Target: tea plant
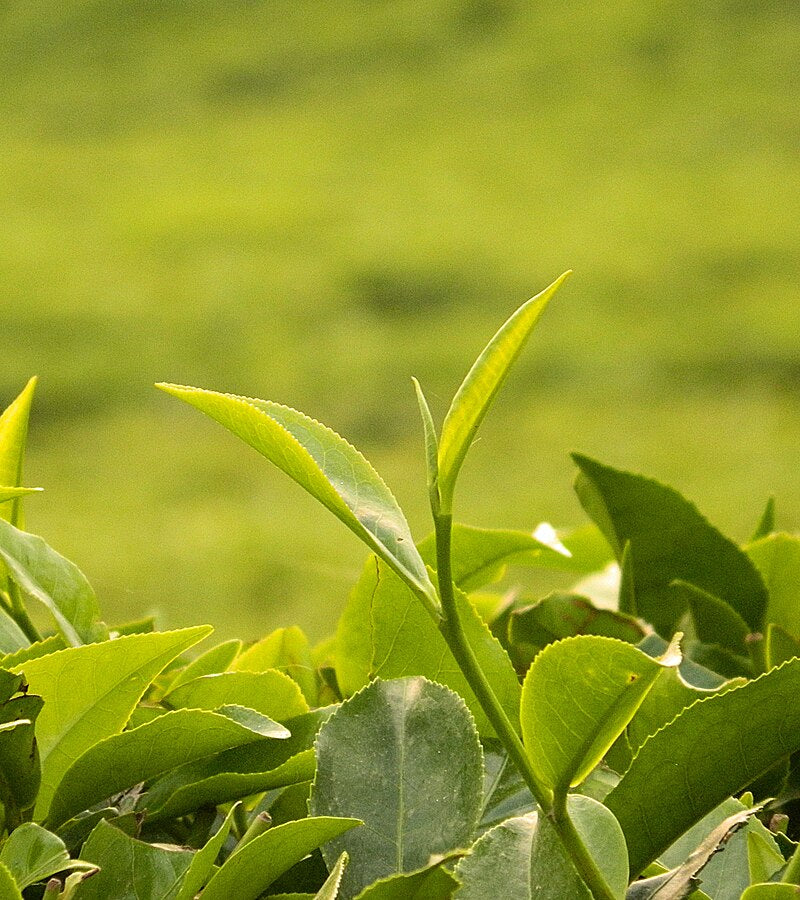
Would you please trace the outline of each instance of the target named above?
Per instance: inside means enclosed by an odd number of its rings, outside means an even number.
[[[336,635],[313,648],[299,627],[281,628],[248,647],[230,640],[188,657],[212,629],[203,626],[159,633],[151,620],[105,626],[95,595],[78,568],[22,527],[23,463],[33,380],[0,418],[0,835],[0,898],[162,898],[171,900],[276,897],[492,900],[496,898],[781,898],[800,894],[800,860],[792,814],[800,793],[800,537],[775,532],[771,500],[746,546],[736,546],[673,489],[576,454],[577,494],[593,524],[566,534],[542,524],[530,533],[454,524],[454,500],[459,472],[481,421],[562,278],[514,312],[465,376],[438,434],[421,386],[414,382],[422,419],[433,534],[417,543],[392,493],[362,455],[334,432],[303,414],[275,403],[164,383],[162,389],[200,409],[260,452],[321,502],[366,544],[371,554],[346,603]],[[498,593],[497,584],[512,564],[574,573],[576,587],[540,598]]]

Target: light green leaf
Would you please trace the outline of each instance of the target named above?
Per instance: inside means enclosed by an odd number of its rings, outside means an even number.
[[[179,686],[201,676],[220,673],[226,671],[232,664],[242,647],[242,640],[230,640],[212,647],[200,655],[183,669],[179,671],[169,686],[169,690],[173,690]]]
[[[48,820],[51,827],[56,827],[83,810],[140,782],[149,781],[172,769],[232,748],[253,742],[257,737],[284,739],[289,737],[288,729],[262,717],[258,733],[229,717],[223,708],[216,712],[197,709],[188,709],[169,712],[151,722],[97,742],[70,766],[59,785],[51,802]]]
[[[345,849],[351,860],[342,880],[341,896],[348,899],[379,878],[424,867],[432,854],[446,854],[471,842],[481,808],[483,771],[481,750],[474,724],[462,700],[446,688],[420,677],[386,681],[377,680],[344,703],[321,728],[316,742],[317,770],[308,809],[315,815],[350,815],[362,820],[366,826],[334,840],[322,850],[330,866]]]
[[[52,796],[65,772],[80,755],[100,740],[123,729],[132,711],[152,680],[172,659],[207,636],[212,629],[207,625],[178,631],[121,637],[113,641],[62,650],[21,664],[14,669],[23,670],[33,692],[42,696],[45,702],[36,730],[42,763],[42,784],[37,802],[36,815],[40,818],[46,816]]]
[[[237,705],[250,708],[277,721],[282,722],[307,712],[308,706],[297,683],[285,674],[274,669],[261,672],[227,672],[211,675],[202,676],[182,685],[168,694],[164,701],[174,708],[194,708],[214,710],[226,705]]]
[[[522,691],[521,716],[523,742],[536,774],[547,788],[557,793],[581,782],[598,763],[632,718],[664,666],[676,666],[681,659],[677,648],[670,648],[663,659],[655,660],[634,646],[614,639],[595,636],[579,636],[548,645],[535,659],[526,676]]]
[[[423,426],[425,444],[427,480],[431,506],[435,516],[439,511],[438,470],[438,440],[432,415],[421,386],[416,378],[412,378],[417,398]]]
[[[460,883],[445,866],[463,855],[463,851],[444,857],[433,857],[430,864],[414,872],[396,874],[376,881],[358,894],[356,900],[449,900]]]
[[[751,782],[787,755],[800,748],[800,709],[796,701],[800,688],[800,660],[793,660],[751,681],[695,703],[645,742],[617,787],[606,797],[606,803],[619,820],[627,839],[632,874],[636,875],[689,828],[729,796],[739,793]]]
[[[60,838],[35,823],[27,822],[15,829],[5,841],[0,852],[0,863],[4,864],[12,875],[21,890],[60,872],[73,869],[87,871],[95,867],[80,860],[70,860],[65,844]]]
[[[8,868],[2,863],[0,863],[0,896],[5,900],[23,900],[22,894],[20,889],[13,878]]]
[[[495,396],[505,380],[512,365],[519,355],[537,320],[556,291],[571,273],[566,272],[540,294],[523,304],[503,325],[481,353],[458,389],[443,423],[439,449],[439,487],[442,511],[447,513],[451,510],[453,493],[458,473],[473,439]]]
[[[321,816],[303,819],[286,823],[273,828],[251,841],[235,854],[231,855],[214,875],[202,893],[201,900],[254,900],[262,894],[273,881],[315,849],[361,824],[358,819]]]
[[[329,876],[315,896],[313,900],[334,900],[338,897],[340,884],[343,873],[349,861],[349,855],[343,851],[338,860],[331,870]]]
[[[235,671],[262,672],[269,669],[277,669],[292,678],[300,687],[307,702],[312,706],[318,705],[318,690],[315,669],[312,661],[310,645],[307,637],[298,626],[277,629],[244,651],[235,661],[231,667]]]
[[[128,836],[105,820],[101,820],[90,835],[82,850],[83,859],[96,865],[101,871],[79,885],[75,900],[109,900],[114,897],[129,900],[176,900],[183,880],[193,860],[195,853],[182,848],[146,843]]]
[[[631,544],[633,578],[638,614],[653,625],[663,636],[670,637],[685,609],[684,598],[674,593],[670,586],[676,580],[686,581],[725,601],[743,618],[752,632],[760,629],[767,603],[766,590],[759,574],[746,554],[708,522],[691,503],[674,490],[648,478],[617,470],[578,454],[572,455],[580,469],[575,488],[582,505],[606,536],[620,561],[627,541]]]
[[[52,549],[39,537],[20,530],[0,518],[0,556],[7,566],[10,576],[27,596],[40,602],[51,612],[59,630],[68,644],[75,646],[107,638],[107,629],[99,622],[100,612],[94,592],[85,577],[75,565]]]
[[[310,780],[315,772],[314,740],[320,726],[332,713],[331,707],[307,713],[286,723],[292,737],[278,741],[258,741],[179,766],[156,780],[140,802],[139,809],[147,811],[148,821],[176,818],[202,807],[240,799],[262,791]]]
[[[421,675],[450,688],[463,697],[475,719],[481,735],[492,737],[496,734],[439,630],[408,589],[384,566],[377,570],[378,585],[371,595],[370,623],[372,648],[371,677],[390,679],[413,675]],[[508,654],[483,621],[463,592],[455,588],[455,599],[462,628],[490,685],[512,723],[517,727],[519,719],[520,684]]]
[[[11,487],[17,487],[21,485],[30,411],[37,380],[35,376],[29,380],[21,393],[4,411],[0,417],[0,484]],[[21,496],[16,498],[0,503],[0,518],[22,528]]]
[[[781,883],[768,883],[749,886],[741,895],[741,900],[798,900],[800,897],[800,886]]]
[[[747,832],[747,854],[749,879],[751,884],[769,881],[773,875],[785,866],[786,862],[784,858],[771,835],[765,835],[753,830]]]
[[[31,644],[26,642],[25,646],[0,658],[0,665],[4,668],[12,668],[26,661],[48,655],[58,650],[64,649],[66,645],[60,635],[53,635]]]
[[[800,638],[800,537],[783,533],[776,533],[747,546],[747,553],[759,571],[767,587],[769,597],[765,621],[779,625],[794,637]]]
[[[194,856],[184,878],[175,900],[193,900],[210,878],[213,871],[215,862],[230,833],[236,809],[234,805],[229,811],[218,830]]]
[[[406,520],[391,492],[365,458],[353,447],[333,431],[301,413],[276,403],[176,385],[160,384],[161,389],[196,407],[250,445],[288,475],[331,511],[435,608],[438,604],[438,598],[414,543]]]

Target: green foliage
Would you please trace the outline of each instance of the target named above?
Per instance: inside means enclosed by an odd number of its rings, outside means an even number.
[[[711,526],[675,490],[579,456],[578,494],[596,525],[563,534],[544,524],[529,532],[454,525],[450,511],[458,471],[476,430],[557,282],[515,314],[489,343],[454,400],[438,441],[432,415],[421,393],[434,534],[415,545],[403,514],[370,464],[336,434],[288,407],[195,389],[168,388],[256,447],[340,518],[373,550],[344,609],[336,636],[314,648],[299,627],[279,628],[249,646],[231,639],[191,655],[210,628],[156,631],[150,619],[106,629],[93,590],[75,566],[19,525],[19,480],[31,387],[0,421],[0,465],[9,467],[9,490],[0,487],[0,501],[16,524],[0,516],[0,556],[5,567],[0,598],[0,897],[76,900],[255,900],[263,896],[342,900],[492,900],[496,897],[613,900],[790,896],[800,879],[796,802],[800,773],[800,628],[797,608],[800,560],[795,536],[775,534],[771,505],[744,550]],[[496,582],[514,565],[582,580],[547,596],[499,596]],[[31,599],[44,604],[50,624],[37,627],[25,605]],[[621,566],[616,574],[603,534]]]

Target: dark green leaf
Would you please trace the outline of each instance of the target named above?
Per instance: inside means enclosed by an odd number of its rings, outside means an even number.
[[[633,565],[632,570],[638,614],[650,622],[665,636],[670,637],[685,607],[669,587],[677,579],[688,582],[725,601],[746,621],[751,631],[759,631],[767,604],[766,589],[757,571],[745,553],[710,524],[694,506],[673,489],[647,478],[617,470],[575,453],[574,458],[580,470],[575,487],[581,503],[606,536],[620,561],[627,541],[631,544]]]
[[[41,778],[40,758],[35,735],[37,718],[40,714],[43,706],[43,699],[33,693],[10,698],[0,705],[0,724],[28,722],[6,730],[0,730],[0,801],[6,808],[6,814],[10,823],[19,818],[19,813],[33,806],[39,790]]]
[[[691,613],[697,639],[703,643],[718,645],[740,655],[749,654],[747,638],[751,631],[748,625],[728,603],[691,584],[677,580],[672,586],[673,593],[680,598],[679,602],[686,605]]]
[[[215,862],[230,833],[235,812],[235,808],[231,808],[217,831],[194,856],[182,882],[175,900],[192,900],[212,876]]]
[[[751,539],[754,542],[766,537],[770,534],[775,531],[775,497],[770,497],[767,502],[761,517]]]
[[[357,818],[317,817],[290,822],[273,828],[251,841],[230,857],[214,875],[203,892],[201,900],[254,900],[262,894],[276,878],[315,849],[361,824]]]
[[[457,863],[455,872],[462,885],[456,893],[457,900],[496,900],[500,884],[506,896],[515,900],[531,900],[530,875],[531,848],[538,821],[537,812],[506,819],[481,836],[472,847],[470,853]]]
[[[782,758],[800,748],[800,709],[796,702],[800,687],[800,661],[792,661],[763,675],[755,680],[698,702],[683,711],[672,723],[645,742],[617,787],[607,796],[606,803],[621,823],[628,844],[632,874],[637,874],[689,828],[729,796],[738,793]]]
[[[425,867],[431,854],[444,854],[470,843],[480,814],[483,773],[481,751],[474,724],[462,700],[446,688],[419,677],[388,681],[375,681],[342,705],[320,730],[316,743],[317,769],[310,802],[311,814],[355,816],[366,825],[333,841],[322,852],[331,866],[345,849],[351,860],[342,882],[341,896],[350,898],[377,879]]]
[[[536,809],[536,803],[517,768],[499,742],[494,740],[483,741],[485,777],[484,782],[484,798],[478,831],[482,833],[509,818],[524,815]]]

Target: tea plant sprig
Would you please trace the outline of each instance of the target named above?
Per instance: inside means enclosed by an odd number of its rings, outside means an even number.
[[[417,549],[402,511],[381,478],[357,450],[331,430],[296,410],[270,402],[162,382],[158,387],[198,408],[255,448],[326,506],[393,570],[422,603],[437,626],[492,727],[518,769],[586,886],[597,900],[612,900],[616,896],[586,845],[568,810],[567,793],[571,783],[569,776],[552,785],[544,782],[521,738],[519,722],[512,721],[481,666],[466,634],[458,607],[452,573],[453,499],[459,472],[481,422],[550,299],[571,273],[566,272],[545,290],[519,307],[488,343],[461,384],[444,420],[440,439],[420,384],[414,381],[424,429],[429,500],[435,528],[437,590]],[[654,662],[627,704],[629,715],[609,724],[601,718],[585,747],[578,748],[577,767],[591,746],[602,745],[601,756],[622,731],[656,675],[659,665]],[[630,652],[644,658],[639,650]]]

